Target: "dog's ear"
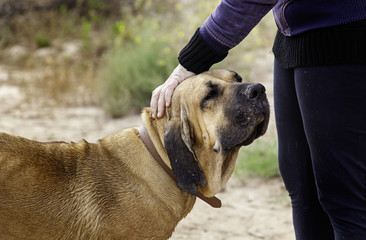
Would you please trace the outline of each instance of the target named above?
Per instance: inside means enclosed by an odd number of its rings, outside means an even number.
[[[169,120],[165,128],[165,133],[164,142],[170,161],[173,172],[176,178],[177,184],[181,189],[190,193],[194,195],[198,195],[198,190],[197,185],[206,186],[206,181],[205,176],[200,166],[196,155],[193,148],[193,137],[191,133],[188,118],[186,111],[182,110],[180,118],[173,118]]]

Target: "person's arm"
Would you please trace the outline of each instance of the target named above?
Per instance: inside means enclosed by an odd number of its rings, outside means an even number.
[[[163,116],[165,107],[169,107],[171,103],[171,98],[175,88],[184,80],[188,77],[208,70],[214,64],[224,59],[227,55],[229,50],[240,43],[277,2],[277,0],[222,0],[215,10],[206,20],[203,26],[197,30],[187,45],[182,50],[179,55],[178,59],[180,63],[178,67],[181,71],[174,70],[172,74],[164,84],[155,89],[152,95],[150,106],[154,119],[157,115],[158,119]],[[178,73],[184,73],[181,75]]]

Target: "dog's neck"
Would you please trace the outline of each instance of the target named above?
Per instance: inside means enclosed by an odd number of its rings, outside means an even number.
[[[142,119],[144,123],[144,126],[139,128],[139,132],[143,142],[146,146],[155,159],[170,176],[175,179],[167,153],[164,146],[164,132],[160,133],[155,129],[162,129],[166,124],[168,116],[164,116],[163,118],[154,120],[150,117],[151,113],[148,109],[144,109],[144,111],[142,115]],[[200,193],[196,196],[210,205],[215,208],[221,208],[221,202],[218,198],[214,197],[208,198]]]

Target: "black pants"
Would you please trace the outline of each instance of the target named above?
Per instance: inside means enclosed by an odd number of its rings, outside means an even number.
[[[366,240],[366,66],[356,65],[308,67],[289,69],[284,69],[275,62],[274,81],[274,94],[275,114],[279,145],[279,167],[286,187],[291,197],[293,213],[293,221],[297,240],[326,240],[330,239],[343,240]]]

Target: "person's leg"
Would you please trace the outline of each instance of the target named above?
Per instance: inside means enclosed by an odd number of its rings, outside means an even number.
[[[305,130],[311,153],[312,162],[319,196],[321,204],[330,217],[335,233],[335,240],[366,240],[366,234],[366,66],[341,66],[309,67],[295,69],[295,84]]]
[[[294,74],[294,70],[288,70],[281,68],[275,61],[274,76],[274,93],[275,115],[279,145],[279,149],[278,157],[280,170],[283,180],[291,198],[293,214],[293,223],[297,240],[329,240],[334,239],[333,234],[333,230],[328,217],[319,204],[316,186],[314,180],[310,152],[304,130],[302,119],[296,94]]]

